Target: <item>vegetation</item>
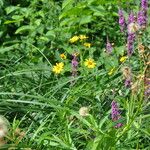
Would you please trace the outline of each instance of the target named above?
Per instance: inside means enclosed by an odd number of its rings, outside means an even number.
[[[0,91],[0,149],[5,150],[21,150],[103,150],[149,150],[150,136],[150,116],[149,112],[150,104],[149,100],[150,90],[150,34],[148,0],[129,0],[127,3],[126,0],[57,0],[0,0]]]

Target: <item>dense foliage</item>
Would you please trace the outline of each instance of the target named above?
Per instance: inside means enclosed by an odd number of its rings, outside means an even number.
[[[145,150],[149,150],[150,136],[150,126],[149,128],[150,116],[149,112],[150,104],[149,100],[150,64],[149,60],[150,40],[150,34],[149,19],[146,23],[137,15],[140,9],[145,9],[147,17],[150,13],[149,8],[143,8],[142,1],[134,0],[119,0],[121,1],[113,0],[56,0],[0,0],[0,91],[0,149],[53,150],[133,150],[138,149]],[[128,17],[134,13],[133,19]],[[122,10],[122,12],[118,14],[118,10]],[[122,17],[118,23],[120,15]],[[120,30],[122,25],[123,31]]]

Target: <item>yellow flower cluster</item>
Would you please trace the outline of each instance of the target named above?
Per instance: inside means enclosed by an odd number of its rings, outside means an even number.
[[[84,43],[84,46],[88,48],[92,47],[91,46],[91,43]]]
[[[55,67],[54,65],[52,69],[52,70],[55,74],[59,74],[63,71],[64,67],[64,63],[60,62],[61,63],[56,63]]]
[[[86,39],[89,38],[84,35],[79,35],[79,39],[82,40]]]
[[[78,41],[78,40],[82,40],[81,41],[86,39],[89,38],[85,35],[80,35],[78,36],[76,35],[72,37],[69,41],[70,43],[74,43]]]
[[[127,56],[123,56],[120,58],[120,62],[125,62],[127,58]]]
[[[79,37],[77,36],[73,36],[69,41],[70,43],[74,43],[78,41],[79,39]]]
[[[72,37],[69,41],[70,43],[74,43],[78,41],[78,40],[82,41],[88,38],[88,37],[84,35],[80,35],[78,36],[76,35]],[[87,43],[87,42],[83,44],[85,47],[90,48],[91,47],[91,43]]]
[[[88,59],[86,59],[84,63],[84,64],[86,67],[91,69],[95,67],[96,65],[95,61],[93,60],[95,59],[90,58]]]
[[[64,69],[64,63],[62,62],[58,63],[57,63],[53,66],[52,71],[56,74],[60,74]],[[87,68],[92,69],[96,67],[96,61],[95,63],[94,59],[90,58],[88,59],[86,59],[84,63],[84,64]],[[63,55],[63,57],[64,57],[64,56]]]

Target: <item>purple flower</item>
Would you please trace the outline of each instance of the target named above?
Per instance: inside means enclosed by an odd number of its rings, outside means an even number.
[[[72,66],[72,75],[74,78],[77,74],[77,71],[78,63],[76,54],[71,55],[73,56],[73,58],[71,62]]]
[[[148,9],[148,0],[141,0],[141,8],[139,12],[138,11],[138,16],[137,20],[138,24],[142,27],[142,26],[146,26],[148,19],[147,11]]]
[[[127,51],[129,57],[130,56],[131,56],[133,52],[134,48],[135,34],[136,33],[128,33],[127,41],[127,45],[128,53]]]
[[[118,13],[119,15],[119,23],[121,30],[121,32],[123,32],[125,28],[126,23],[125,22],[125,18],[122,10],[120,9]]]
[[[129,15],[128,20],[128,24],[133,23],[135,21],[134,14],[132,11]]]
[[[138,13],[137,21],[140,27],[141,26],[145,26],[147,22],[147,17],[145,15],[143,10],[140,10]]]
[[[134,24],[135,20],[133,12],[131,12],[128,19],[128,33],[127,42],[128,56],[131,56],[133,52],[134,46],[135,36],[135,32],[130,32],[133,30],[135,29],[133,29],[135,25]]]
[[[112,53],[113,48],[107,36],[106,50],[109,54]]]
[[[126,79],[125,82],[125,87],[131,87],[131,79]]]
[[[123,126],[123,124],[121,123],[117,123],[117,125],[115,125],[115,128],[119,128]]]
[[[141,0],[141,7],[143,10],[147,10],[148,8],[148,0]]]
[[[121,116],[117,102],[113,100],[111,104],[111,115],[112,121],[116,122],[117,121],[122,118],[121,117]],[[119,128],[124,124],[120,123],[117,123],[115,126],[115,128]]]

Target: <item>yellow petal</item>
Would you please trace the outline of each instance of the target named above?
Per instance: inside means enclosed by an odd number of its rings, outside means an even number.
[[[125,62],[127,58],[127,56],[123,56],[120,58],[120,62]]]

